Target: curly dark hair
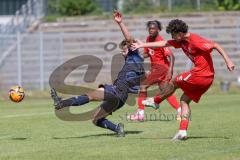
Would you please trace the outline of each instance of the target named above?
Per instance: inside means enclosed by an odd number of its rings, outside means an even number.
[[[173,34],[174,33],[180,33],[178,32],[187,33],[188,31],[188,26],[184,21],[177,19],[173,19],[175,20],[171,20],[168,25],[166,29],[166,32],[169,33]]]
[[[161,31],[162,29],[161,21],[160,23],[158,20],[154,20],[152,21],[148,21],[146,25],[148,29],[150,26],[151,25],[156,25],[159,30]]]

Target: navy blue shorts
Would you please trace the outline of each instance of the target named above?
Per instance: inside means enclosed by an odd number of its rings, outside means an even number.
[[[123,104],[124,106],[126,100],[125,100],[126,98],[122,96],[119,96],[118,91],[117,91],[115,86],[111,85],[103,85],[99,86],[104,88],[104,102],[99,106],[102,108],[108,113],[110,114],[115,111],[122,107],[123,107]],[[125,96],[127,96],[126,94]]]

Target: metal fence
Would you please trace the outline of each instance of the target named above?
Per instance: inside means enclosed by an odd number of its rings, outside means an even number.
[[[26,0],[16,0],[18,1],[14,0],[1,0],[0,3],[0,15],[11,15],[15,14],[16,10],[18,10],[22,5],[23,4],[24,4],[28,1]]]
[[[25,32],[28,28],[34,21],[38,20],[44,16],[46,12],[46,6],[47,8],[46,2],[48,1],[44,0],[28,0],[27,3],[22,5],[19,10],[16,11],[15,15],[13,15],[10,21],[5,25],[1,25],[0,32],[0,34],[11,34],[19,32]]]
[[[0,88],[9,88],[10,86],[18,84],[27,89],[43,90],[49,86],[49,77],[54,70],[65,62],[75,57],[80,56],[89,55],[97,57],[102,61],[103,65],[101,72],[93,83],[86,82],[83,78],[86,71],[87,66],[82,66],[71,73],[66,80],[66,83],[77,85],[84,85],[96,87],[100,83],[112,83],[111,71],[112,65],[119,65],[112,62],[115,56],[118,52],[117,45],[122,39],[122,35],[115,24],[112,19],[86,20],[79,19],[68,22],[41,24],[39,32],[35,32],[30,34],[26,33],[17,32],[13,34],[1,34],[0,38],[9,39],[9,41],[2,41],[0,48],[1,57],[0,62]],[[233,59],[237,70],[233,73],[229,73],[221,56],[217,54],[213,53],[214,63],[216,71],[216,77],[220,80],[225,80],[237,82],[240,72],[239,68],[240,62],[240,23],[239,14],[235,13],[223,13],[205,14],[179,17],[188,23],[190,27],[190,31],[199,34],[204,37],[211,39],[221,44]],[[143,40],[146,38],[147,34],[145,23],[150,19],[160,19],[164,27],[172,17],[159,17],[159,15],[151,16],[132,17],[127,17],[124,19],[132,35]],[[187,59],[181,50],[173,50],[176,58],[175,69],[176,74],[186,69]],[[171,38],[162,30],[161,35],[167,39]],[[121,68],[120,64],[117,68]]]
[[[16,45],[16,39],[13,37],[17,34],[26,32],[29,27],[35,22],[36,22],[45,15],[46,11],[47,4],[47,0],[28,0],[27,3],[22,5],[19,10],[17,10],[8,23],[4,25],[0,25],[0,51],[1,51],[0,56],[0,64],[4,60],[8,53],[10,48],[12,48],[8,46],[12,46]]]
[[[120,37],[119,34],[103,32],[104,38],[96,40],[93,40],[94,34],[84,33],[45,33],[41,32],[33,34],[24,34],[18,33],[15,35],[8,36],[17,43],[11,46],[10,45],[9,53],[10,53],[0,65],[0,75],[1,77],[0,88],[9,87],[16,84],[24,86],[24,88],[29,89],[43,90],[49,87],[49,77],[54,70],[65,62],[79,56],[89,55],[97,57],[102,61],[103,65],[102,69],[95,82],[91,83],[84,81],[84,76],[87,66],[82,66],[71,73],[65,82],[74,85],[83,85],[95,87],[100,83],[112,83],[111,70],[113,65],[117,65],[120,70],[121,65],[113,64],[113,57],[120,52],[113,45],[117,46],[118,41],[115,37]],[[237,69],[234,74],[228,73],[226,66],[221,56],[214,52],[213,55],[217,79],[237,82],[237,79],[240,75],[240,70],[237,68],[240,63],[239,48],[240,36],[235,37],[236,39],[232,39],[233,42],[228,41],[229,44],[222,43],[218,36],[214,38],[221,30],[221,34],[240,34],[240,28],[234,28],[231,32],[226,29],[214,30],[191,30],[194,32],[220,42],[224,47],[233,59]],[[175,54],[175,74],[184,71],[189,64],[186,57],[184,55],[181,50],[173,50]],[[111,48],[109,50],[103,49],[107,47]],[[134,32],[134,34],[138,34],[138,32]],[[211,35],[207,34],[211,31]]]

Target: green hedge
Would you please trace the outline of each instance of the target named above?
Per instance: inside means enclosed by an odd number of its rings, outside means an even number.
[[[49,0],[48,3],[48,13],[51,14],[58,14],[66,16],[73,16],[90,14],[100,10],[98,8],[95,0]]]
[[[234,11],[239,10],[240,10],[240,1],[238,0],[214,0],[216,1],[216,5],[217,5],[219,10],[227,11],[230,10],[236,10]]]

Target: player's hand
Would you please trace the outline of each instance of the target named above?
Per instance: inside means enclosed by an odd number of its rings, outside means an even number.
[[[121,23],[122,21],[122,15],[119,11],[115,10],[114,11],[114,15],[113,13],[114,19],[117,23]]]
[[[137,43],[132,43],[131,46],[132,49],[135,50],[139,48],[142,48],[143,46],[143,42],[139,40],[136,40]]]
[[[232,61],[231,60],[227,62],[227,66],[229,71],[233,71],[235,67]]]

